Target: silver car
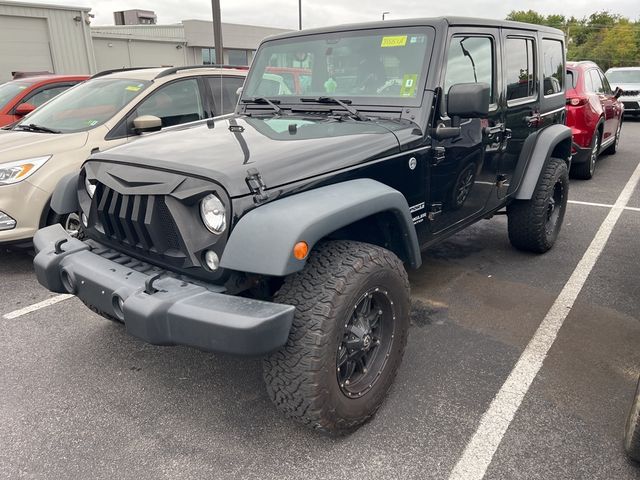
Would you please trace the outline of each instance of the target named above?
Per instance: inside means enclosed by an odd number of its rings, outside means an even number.
[[[618,68],[610,68],[605,74],[613,89],[619,87],[623,92],[619,99],[624,103],[625,114],[630,115],[640,115],[640,67],[622,67]]]

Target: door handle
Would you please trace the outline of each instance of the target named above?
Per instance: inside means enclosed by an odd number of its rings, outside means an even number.
[[[541,115],[538,113],[533,113],[532,115],[528,116],[525,117],[525,121],[528,127],[538,127],[542,119]]]

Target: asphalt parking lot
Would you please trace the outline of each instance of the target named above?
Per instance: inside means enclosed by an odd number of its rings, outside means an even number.
[[[640,121],[625,123],[619,153],[601,158],[593,181],[571,181],[570,205],[556,248],[540,257],[511,249],[504,216],[482,222],[425,253],[423,268],[410,274],[414,307],[410,337],[402,368],[386,403],[371,422],[347,438],[333,439],[320,436],[283,418],[270,403],[262,383],[260,361],[206,354],[189,348],[149,346],[127,335],[123,329],[93,314],[76,299],[67,299],[18,317],[10,313],[54,296],[37,284],[28,254],[3,251],[0,261],[0,479],[154,479],[175,478],[254,479],[345,478],[448,479],[482,424],[497,432],[485,414],[555,302],[590,249],[590,245],[640,162]],[[616,207],[620,216],[554,339],[539,371],[524,391],[513,420],[509,418],[483,473],[485,479],[640,479],[640,469],[627,461],[622,450],[623,427],[640,368],[640,188],[632,186],[629,201]]]

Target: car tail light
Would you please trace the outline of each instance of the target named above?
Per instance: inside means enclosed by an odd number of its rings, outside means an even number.
[[[567,105],[576,106],[580,106],[584,105],[588,102],[588,98],[586,97],[570,97],[572,98],[567,98],[567,102],[566,100]]]

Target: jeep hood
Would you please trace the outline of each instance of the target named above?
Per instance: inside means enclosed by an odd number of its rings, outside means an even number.
[[[0,130],[0,164],[20,160],[41,156],[58,154],[63,152],[80,148],[86,144],[88,133],[83,132],[64,134],[54,134],[9,130]]]
[[[148,166],[210,179],[222,184],[232,198],[251,193],[245,180],[249,169],[257,169],[268,189],[277,187],[345,168],[398,152],[400,148],[398,138],[405,138],[411,135],[399,134],[401,130],[413,131],[417,125],[410,122],[394,121],[357,121],[349,119],[342,120],[323,115],[313,118],[308,116],[258,117],[237,116],[222,118],[195,126],[147,136],[135,142],[93,155],[91,159]]]

